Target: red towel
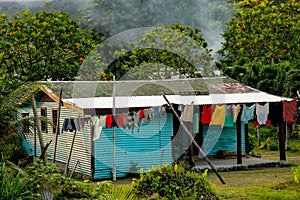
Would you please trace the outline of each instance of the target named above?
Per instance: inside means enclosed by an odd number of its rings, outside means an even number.
[[[212,106],[208,106],[204,105],[203,108],[203,110],[201,120],[202,124],[209,124],[211,120],[212,114]]]
[[[139,115],[140,120],[141,119],[145,118],[144,111],[145,110],[140,110]]]
[[[106,118],[106,128],[112,128],[113,116],[111,115],[107,115]]]

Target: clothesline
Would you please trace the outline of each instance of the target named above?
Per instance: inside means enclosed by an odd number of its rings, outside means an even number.
[[[258,126],[266,124],[267,125],[276,125],[283,121],[289,123],[293,123],[297,118],[297,113],[299,114],[300,105],[297,106],[297,101],[294,99],[289,101],[285,99],[283,102],[273,103],[265,103],[263,106],[261,103],[245,104],[236,104],[214,105],[204,105],[203,110],[201,114],[201,119],[199,119],[202,124],[217,125],[229,127],[232,127],[236,121],[239,114],[241,111],[241,121],[247,124],[249,121],[254,120],[256,125]],[[184,121],[195,122],[195,118],[194,114],[199,114],[193,111],[194,105],[185,105],[183,111],[182,108],[181,119]]]

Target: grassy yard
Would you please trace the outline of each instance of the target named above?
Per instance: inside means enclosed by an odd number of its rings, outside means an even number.
[[[292,172],[291,167],[278,167],[276,168],[268,168],[247,170],[243,171],[221,172],[220,173],[226,184],[222,184],[215,174],[213,172],[209,172],[207,177],[209,182],[214,186],[218,196],[222,200],[228,200],[226,199],[235,200],[262,200],[266,199],[271,200],[293,200],[300,199],[300,184],[295,184]],[[279,151],[268,151],[264,149],[256,149],[255,152],[261,155],[263,159],[275,160],[279,160]],[[287,151],[287,161],[291,164],[295,166],[300,165],[300,150],[295,152]],[[131,185],[131,179],[126,178],[122,180],[120,179],[113,184],[120,185]],[[293,140],[291,144],[294,148],[295,147],[300,145],[300,140]]]
[[[244,171],[222,172],[220,173],[226,183],[225,186],[221,183],[214,173],[209,173],[208,178],[209,182],[215,186],[218,196],[222,199],[243,199],[247,200],[268,199],[292,199],[300,199],[300,184],[294,183],[293,175],[290,167],[283,167],[281,168],[270,168],[250,170]],[[262,155],[262,158],[266,159],[275,160],[279,160],[279,151],[270,151],[257,149],[256,152]],[[287,151],[287,161],[294,165],[300,165],[300,152],[295,152]],[[293,142],[291,146],[300,144],[298,140]]]

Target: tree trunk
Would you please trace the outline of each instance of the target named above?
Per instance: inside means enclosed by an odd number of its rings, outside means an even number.
[[[44,143],[42,133],[40,121],[38,115],[37,109],[36,106],[36,102],[34,96],[35,95],[32,95],[31,102],[32,102],[32,106],[34,117],[34,125],[35,125],[37,129],[37,133],[39,138],[40,147],[41,151],[42,152],[44,148]]]

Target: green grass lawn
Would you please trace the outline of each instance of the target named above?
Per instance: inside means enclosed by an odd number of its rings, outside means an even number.
[[[208,174],[208,179],[210,183],[214,185],[218,196],[222,199],[243,199],[247,200],[268,199],[285,199],[283,200],[289,199],[293,200],[300,199],[300,184],[295,184],[292,172],[291,167],[283,167],[281,168],[270,168],[250,170],[244,171],[222,172],[220,174],[226,183],[225,185],[220,182],[216,175],[212,172]],[[255,151],[261,154],[263,159],[279,160],[279,151],[269,151],[262,149],[256,149]],[[287,151],[287,161],[294,165],[300,165],[300,151],[296,152]],[[293,140],[291,144],[296,145],[300,144],[300,140]]]
[[[278,167],[276,168],[271,168],[255,169],[242,171],[220,172],[221,177],[225,180],[226,184],[222,184],[218,178],[213,172],[209,172],[207,178],[210,183],[214,186],[217,194],[220,199],[241,200],[268,200],[295,200],[300,199],[300,184],[295,184],[292,172],[291,167]],[[268,151],[265,149],[255,149],[255,153],[261,154],[262,158],[272,160],[279,160],[279,151]],[[287,151],[286,153],[287,161],[294,166],[300,165],[300,150],[298,151]],[[120,185],[131,185],[131,179],[125,178],[127,179],[120,179],[113,184]],[[292,139],[291,145],[294,147],[300,146],[300,140]]]

